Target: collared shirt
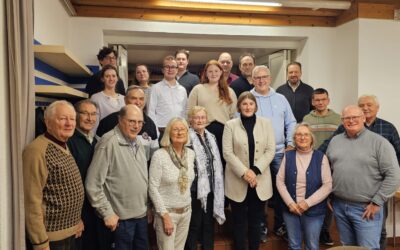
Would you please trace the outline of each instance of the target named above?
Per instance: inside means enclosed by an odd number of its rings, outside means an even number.
[[[294,85],[293,85],[288,81],[289,86],[291,87],[294,92],[296,89],[297,89],[301,82],[299,81]]]
[[[177,81],[175,86],[171,86],[164,78],[162,81],[154,85],[153,84],[148,110],[148,116],[153,120],[157,127],[161,128],[165,128],[167,124],[172,118],[177,117],[186,118],[187,97],[187,93],[184,87],[182,87]]]
[[[92,144],[94,139],[94,136],[91,130],[89,133],[86,133],[77,127],[76,129],[81,133],[90,144]]]

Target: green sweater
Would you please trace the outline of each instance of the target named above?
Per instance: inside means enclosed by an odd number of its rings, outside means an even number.
[[[316,111],[314,110],[307,115],[303,118],[303,122],[309,123],[311,127],[314,134],[316,138],[316,142],[314,144],[314,149],[318,149],[321,144],[327,139],[331,137],[341,123],[341,119],[340,115],[331,110],[328,111],[327,115],[323,116],[321,116],[317,115]]]

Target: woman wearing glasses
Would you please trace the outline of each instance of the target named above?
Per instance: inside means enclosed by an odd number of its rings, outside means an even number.
[[[163,250],[183,250],[188,232],[191,213],[191,200],[190,187],[194,178],[194,165],[195,155],[193,151],[185,146],[189,143],[188,124],[183,118],[174,118],[168,122],[160,143],[162,147],[154,153],[151,162],[149,174],[149,194],[155,209],[155,218],[154,225],[156,233],[158,249]]]
[[[319,236],[327,208],[327,204],[326,199],[332,188],[332,181],[330,167],[327,157],[321,152],[317,150],[313,150],[313,146],[315,142],[315,138],[308,124],[303,123],[296,126],[294,133],[294,142],[295,150],[287,151],[284,157],[277,175],[277,188],[284,202],[288,206],[284,208],[283,216],[287,229],[289,244],[288,242],[289,249],[302,249],[302,243],[304,235],[305,246],[307,250],[314,250],[319,249]]]

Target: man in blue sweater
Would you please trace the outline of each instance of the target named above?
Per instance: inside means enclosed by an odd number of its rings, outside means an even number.
[[[274,205],[274,232],[279,236],[286,237],[286,230],[283,224],[282,207],[283,201],[282,201],[276,188],[276,178],[285,150],[292,148],[293,144],[292,138],[295,126],[296,126],[296,121],[289,104],[285,97],[277,92],[272,88],[270,86],[272,78],[271,77],[269,67],[261,65],[254,68],[252,72],[252,79],[254,87],[250,92],[255,96],[258,108],[256,115],[267,118],[271,121],[273,126],[276,144],[276,152],[273,160],[270,165],[273,184],[273,197],[272,197]],[[267,231],[265,226],[261,239],[264,243],[266,240],[266,235]]]
[[[366,118],[362,110],[357,106],[353,105],[345,108],[342,113],[342,120],[345,132],[334,136],[330,142],[326,153],[329,159],[333,173],[333,198],[332,202],[334,214],[342,245],[356,245],[366,247],[369,249],[380,249],[380,239],[383,220],[383,207],[385,203],[394,193],[400,187],[400,170],[395,151],[392,145],[383,137],[365,128]]]

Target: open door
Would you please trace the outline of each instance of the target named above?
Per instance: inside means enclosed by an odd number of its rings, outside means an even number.
[[[269,55],[269,63],[268,63],[272,78],[272,80],[271,87],[275,89],[276,89],[281,85],[285,83],[287,79],[286,72],[286,67],[289,62],[291,62],[291,51],[289,50],[282,50],[280,51],[279,51]]]

